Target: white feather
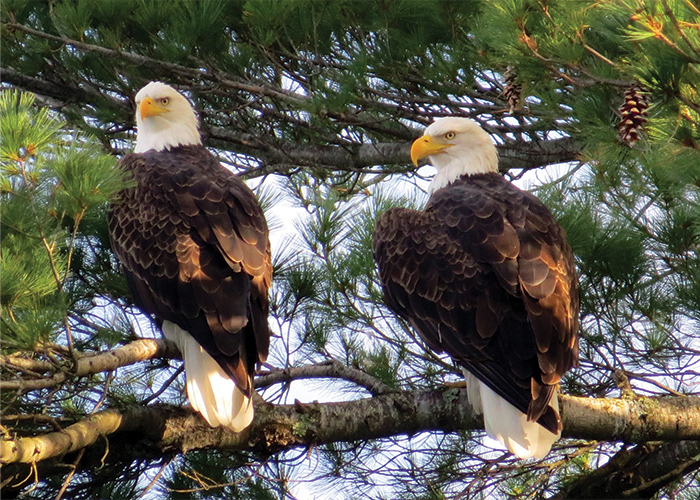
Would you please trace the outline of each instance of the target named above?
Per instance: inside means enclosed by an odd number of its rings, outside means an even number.
[[[252,422],[254,411],[251,399],[245,396],[225,373],[219,365],[197,342],[190,334],[173,323],[164,320],[162,328],[165,337],[176,344],[183,355],[185,368],[187,393],[193,408],[200,413],[212,427],[225,426],[237,432],[241,431]]]
[[[487,434],[498,441],[512,453],[522,459],[534,458],[541,459],[547,455],[554,442],[560,437],[560,433],[553,434],[536,422],[528,421],[526,415],[513,406],[470,373],[463,369],[466,381],[468,400],[477,414],[483,414],[485,427]],[[559,410],[558,406],[557,391],[555,391],[550,404],[555,410]]]

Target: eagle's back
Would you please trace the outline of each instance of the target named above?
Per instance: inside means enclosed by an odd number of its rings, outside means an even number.
[[[560,378],[576,361],[579,300],[573,256],[562,229],[545,206],[534,196],[520,190],[497,173],[487,173],[461,177],[432,195],[424,211],[393,208],[381,216],[375,229],[373,246],[388,307],[411,323],[431,349],[446,353],[519,410],[556,434],[559,428],[558,415],[547,405]]]
[[[184,146],[168,150],[125,155],[119,166],[132,175],[134,185],[124,190],[111,208],[109,216],[112,246],[123,267],[136,305],[160,321],[171,321],[190,333],[233,379],[244,393],[250,393],[255,364],[264,361],[269,350],[268,305],[267,291],[271,281],[270,247],[264,214],[254,194],[238,177],[220,165],[216,158],[202,146]]]

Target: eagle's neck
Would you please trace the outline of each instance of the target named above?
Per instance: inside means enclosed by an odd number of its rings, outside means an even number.
[[[438,170],[428,189],[430,194],[441,188],[446,186],[464,175],[471,175],[498,172],[498,157],[496,147],[489,141],[479,144],[470,144],[468,148],[459,146],[448,149],[445,153],[431,156],[429,158],[433,166]]]
[[[201,137],[197,127],[197,122],[193,115],[193,120],[178,122],[168,121],[161,117],[153,117],[143,121],[139,120],[137,124],[138,130],[137,140],[134,151],[136,153],[142,153],[149,150],[161,151],[174,148],[179,146],[196,145],[202,145]]]

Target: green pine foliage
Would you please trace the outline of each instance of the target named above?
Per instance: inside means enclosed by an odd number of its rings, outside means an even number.
[[[55,365],[69,373],[78,352],[103,350],[123,341],[131,326],[107,307],[111,297],[124,297],[126,287],[110,252],[106,226],[107,202],[126,184],[113,156],[107,153],[91,138],[72,129],[51,110],[37,105],[34,95],[5,89],[0,94],[0,130],[2,134],[0,196],[2,202],[0,271],[2,275],[1,310],[2,352],[19,361],[31,359]],[[118,400],[121,383],[114,383],[111,394],[95,398],[92,392],[111,385],[112,375],[99,374],[92,377],[73,381],[68,385],[30,391],[21,388],[2,392],[3,415],[4,435],[24,435],[53,429],[99,408],[105,400]],[[38,486],[38,491],[57,491],[62,485],[58,477]],[[3,368],[3,380],[17,379],[21,369]],[[111,481],[107,489],[124,491],[125,484]],[[38,426],[30,424],[35,417],[42,423]]]
[[[75,271],[109,258],[105,254],[104,216],[106,203],[124,184],[121,173],[115,168],[115,160],[87,138],[66,130],[65,123],[45,108],[36,108],[33,95],[6,90],[0,97],[0,125],[3,138],[0,165],[2,172],[2,295],[3,349],[32,349],[39,343],[53,342],[66,333],[66,325],[72,313],[85,309],[97,293],[73,275]]]
[[[173,464],[176,471],[174,475],[166,480],[164,485],[155,489],[156,494],[163,498],[171,498],[175,500],[204,499],[234,498],[244,500],[276,500],[284,497],[282,493],[285,489],[284,466],[275,467],[272,463],[265,472],[276,477],[270,481],[266,476],[248,474],[245,468],[234,468],[231,464],[238,464],[243,465],[251,461],[251,457],[241,454],[228,454],[204,452],[192,452]]]

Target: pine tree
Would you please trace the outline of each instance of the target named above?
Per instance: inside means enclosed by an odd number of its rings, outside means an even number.
[[[140,494],[176,498],[303,498],[307,497],[434,498],[612,498],[697,498],[700,432],[691,422],[698,409],[697,362],[700,310],[700,78],[700,11],[695,3],[678,0],[625,0],[612,2],[395,0],[386,2],[289,0],[205,1],[75,0],[44,3],[16,0],[2,2],[2,82],[37,96],[2,91],[2,349],[3,495],[23,490],[34,498],[129,498]],[[375,219],[390,206],[423,206],[429,167],[413,169],[407,146],[434,117],[454,114],[478,119],[498,142],[502,172],[533,190],[563,223],[576,256],[582,291],[581,364],[563,381],[564,404],[587,402],[601,419],[611,405],[626,405],[635,424],[621,432],[575,426],[543,462],[521,462],[489,448],[477,421],[460,405],[459,371],[449,360],[427,351],[408,325],[394,317],[383,304],[370,244]],[[147,318],[135,311],[109,248],[105,218],[107,200],[125,182],[116,176],[113,157],[133,148],[133,93],[152,79],[174,84],[191,98],[200,113],[205,144],[260,192],[271,222],[276,265],[272,300],[273,354],[256,383],[270,405],[260,404],[250,436],[220,435],[186,411],[177,352],[161,341],[137,343],[135,335],[158,338]],[[18,460],[6,463],[20,439],[51,436],[77,422],[101,436],[66,453],[40,460],[36,469]],[[645,423],[666,415],[682,423],[671,438]],[[442,413],[438,422],[425,420],[414,401]],[[388,415],[397,431],[369,434]],[[107,358],[121,360],[119,370],[98,368]],[[334,419],[318,420],[333,407]]]

